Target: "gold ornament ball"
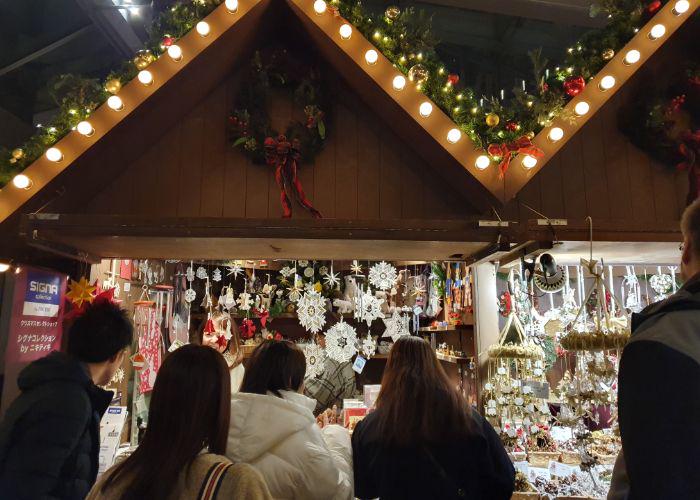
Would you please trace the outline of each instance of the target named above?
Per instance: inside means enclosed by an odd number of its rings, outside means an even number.
[[[11,152],[12,158],[14,158],[16,160],[22,159],[24,155],[24,153],[22,149],[20,148],[16,148]]]
[[[117,78],[113,78],[108,80],[105,82],[105,90],[111,94],[115,94],[119,92],[121,88],[121,83],[119,79]]]
[[[494,127],[498,125],[500,121],[500,119],[498,115],[494,113],[490,113],[488,114],[487,114],[485,119],[486,123],[489,127]]]
[[[393,21],[399,17],[401,11],[400,10],[398,6],[393,5],[386,8],[385,15],[388,19]]]
[[[423,83],[424,81],[428,79],[429,75],[428,69],[424,65],[420,64],[416,64],[409,69],[408,76],[409,80],[414,83],[419,84]]]
[[[155,56],[148,50],[139,50],[133,60],[133,62],[138,70],[143,70],[147,67],[153,62],[155,61]]]
[[[602,54],[602,58],[607,61],[608,60],[612,59],[614,57],[615,53],[613,49],[606,49]]]
[[[526,134],[525,134],[527,138],[531,140],[534,139],[535,135],[535,133],[531,131]]]

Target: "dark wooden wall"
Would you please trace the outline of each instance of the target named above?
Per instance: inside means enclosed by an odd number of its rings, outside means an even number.
[[[281,213],[278,188],[271,167],[251,163],[240,151],[231,149],[226,137],[226,120],[235,95],[236,81],[232,78],[222,84],[189,113],[181,123],[176,124],[136,162],[125,166],[124,173],[105,190],[97,194],[83,210],[87,213],[114,214],[150,214],[158,216],[196,216],[262,218],[279,218]],[[303,164],[299,174],[307,195],[326,218],[361,219],[455,219],[473,213],[473,209],[438,178],[436,171],[420,158],[380,120],[342,82],[334,81],[332,85],[336,99],[325,147],[311,164]],[[269,105],[273,126],[283,131],[291,117],[303,112],[292,101],[290,96],[276,94],[271,97]],[[309,217],[308,213],[294,203],[294,217]]]

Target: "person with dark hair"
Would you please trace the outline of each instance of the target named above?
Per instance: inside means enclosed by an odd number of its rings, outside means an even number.
[[[20,372],[17,382],[22,394],[10,405],[0,426],[0,495],[4,499],[44,498],[83,499],[95,481],[98,469],[99,435],[100,421],[114,394],[97,387],[107,385],[121,365],[132,342],[133,326],[126,313],[117,304],[105,299],[89,304],[74,321],[67,333],[67,352],[54,352],[30,364]]]
[[[247,464],[233,464],[224,456],[230,417],[230,379],[225,361],[219,353],[208,347],[191,344],[179,348],[167,357],[159,370],[151,396],[149,422],[141,444],[125,461],[109,469],[91,491],[87,500],[127,500],[208,499],[265,500],[271,497],[260,474]]]
[[[356,425],[352,438],[356,498],[443,500],[462,498],[474,499],[509,500],[514,489],[515,471],[494,429],[477,412],[470,409],[461,394],[449,380],[430,345],[423,339],[411,336],[399,338],[392,347],[383,376],[381,389],[376,404],[376,409]]]
[[[245,371],[243,364],[243,356],[238,328],[229,313],[216,310],[211,315],[211,329],[206,328],[208,321],[204,322],[200,331],[200,343],[216,350],[222,354],[229,368],[231,384],[231,392],[234,393],[239,391]]]
[[[353,491],[350,440],[347,430],[337,425],[330,425],[320,429],[312,412],[315,406],[315,401],[303,395],[303,384],[306,367],[306,359],[301,349],[292,342],[268,340],[257,347],[249,360],[240,392],[232,396],[231,409],[231,424],[229,432],[227,456],[235,462],[249,463],[262,474],[274,498],[309,500],[351,499]]]
[[[633,314],[631,324],[632,335],[621,356],[619,375],[618,408],[622,450],[616,463],[609,498],[694,500],[700,498],[700,475],[697,470],[700,459],[700,321],[700,200],[696,200],[685,209],[681,219],[683,242],[681,246],[681,274],[685,284],[668,299],[650,305],[638,314]]]

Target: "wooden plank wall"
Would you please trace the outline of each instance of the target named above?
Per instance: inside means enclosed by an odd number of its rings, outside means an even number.
[[[149,214],[159,216],[201,216],[255,218],[279,218],[281,213],[279,193],[272,168],[254,164],[228,144],[225,129],[228,112],[233,106],[236,82],[233,77],[221,85],[190,112],[182,122],[175,125],[137,161],[125,167],[123,174],[79,211],[103,214]],[[306,194],[326,218],[361,219],[457,219],[473,213],[472,207],[449,188],[429,165],[421,159],[340,81],[331,81],[336,99],[325,147],[311,164],[303,164],[299,173]],[[290,119],[304,113],[286,94],[273,94],[268,104],[273,125],[282,131]],[[294,218],[311,216],[294,202]]]

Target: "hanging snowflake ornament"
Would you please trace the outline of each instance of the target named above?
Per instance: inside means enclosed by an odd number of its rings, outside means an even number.
[[[401,337],[410,335],[409,324],[409,320],[408,316],[402,315],[399,313],[398,309],[395,309],[391,317],[384,320],[385,326],[386,328],[383,337],[390,337],[394,343]]]
[[[300,324],[307,330],[313,333],[320,332],[326,322],[325,317],[325,298],[321,296],[317,291],[313,290],[303,294],[298,301],[297,306],[297,313]]]
[[[312,278],[314,275],[314,269],[311,267],[306,267],[308,268],[304,269],[303,273],[306,278]]]
[[[295,284],[287,288],[288,293],[288,297],[291,302],[296,302],[300,299],[302,291],[302,283],[295,275]]]
[[[216,282],[218,282],[222,280],[222,274],[220,269],[218,268],[216,268],[213,272],[212,276],[212,280]]]
[[[326,351],[314,342],[306,345],[303,350],[306,358],[306,377],[315,378],[323,372],[324,363],[326,356]]]
[[[299,260],[298,263],[299,267],[301,267],[303,268],[308,266],[309,265],[309,261],[307,260]]]
[[[356,345],[358,340],[355,328],[341,320],[330,328],[326,333],[326,355],[333,360],[340,362],[347,362],[357,353],[357,349]]]
[[[361,275],[363,272],[363,268],[361,264],[356,260],[353,260],[353,262],[350,268],[353,274],[357,276]]]
[[[324,276],[328,274],[328,268],[325,266],[321,266],[319,269],[319,274],[322,276]]]
[[[227,267],[227,276],[229,276],[233,275],[235,280],[240,275],[244,274],[243,268],[236,262],[233,263],[233,264]]]
[[[196,293],[192,288],[188,288],[185,292],[184,296],[186,302],[190,303],[194,301],[196,297]]]
[[[426,294],[426,290],[425,286],[421,283],[416,283],[412,291],[412,296],[414,297],[418,297],[423,295]]]
[[[360,347],[361,352],[363,356],[367,359],[371,358],[376,352],[377,344],[376,346],[376,341],[372,338],[369,332],[366,337],[362,339]]]
[[[393,287],[397,280],[397,271],[392,265],[383,261],[372,266],[369,270],[369,282],[374,286],[380,290],[387,290]]]
[[[354,299],[355,305],[354,318],[366,322],[369,327],[375,319],[382,317],[381,307],[385,300],[374,296],[369,289],[359,294]]]
[[[253,304],[253,300],[250,294],[244,291],[238,297],[237,301],[239,310],[246,311],[250,310]]]
[[[323,279],[325,284],[332,289],[338,286],[340,282],[339,275],[339,273],[334,273],[331,271],[325,275]]]
[[[191,282],[192,281],[195,279],[195,275],[193,267],[189,266],[188,267],[186,271],[186,277],[187,281]]]
[[[294,269],[288,266],[284,266],[279,272],[283,276],[284,280],[286,280],[291,276],[294,274]]]
[[[208,276],[208,274],[206,270],[203,266],[199,266],[196,271],[196,277],[200,279],[206,279]]]

